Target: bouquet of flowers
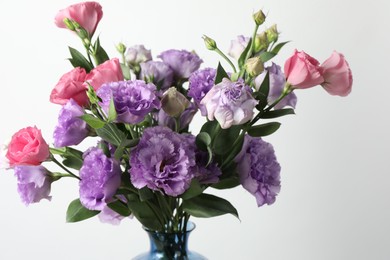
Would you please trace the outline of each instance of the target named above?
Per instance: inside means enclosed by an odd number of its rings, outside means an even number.
[[[253,194],[258,206],[273,204],[280,189],[280,167],[272,145],[261,138],[276,132],[281,125],[275,118],[293,114],[297,99],[295,90],[321,86],[332,95],[346,96],[351,92],[352,74],[347,62],[342,54],[335,52],[321,64],[305,52],[296,50],[285,62],[284,69],[271,61],[287,42],[278,42],[279,34],[276,25],[260,30],[266,18],[261,10],[253,14],[254,28],[252,37],[239,36],[232,41],[228,54],[232,59],[219,49],[215,41],[207,36],[203,37],[206,47],[220,56],[230,65],[228,69],[219,64],[213,68],[200,68],[203,60],[194,52],[173,49],[162,52],[153,60],[150,50],[141,45],[127,47],[121,43],[117,45],[120,58],[110,58],[94,34],[103,14],[100,4],[93,2],[83,2],[59,11],[55,19],[56,26],[72,31],[81,40],[85,54],[71,47],[69,61],[74,68],[62,76],[50,94],[50,102],[61,105],[56,127],[53,134],[54,144],[50,147],[36,126],[24,128],[15,133],[7,146],[6,157],[17,178],[18,191],[24,204],[36,203],[44,199],[51,199],[50,192],[52,183],[67,177],[73,178],[79,187],[79,197],[72,201],[67,209],[66,218],[68,222],[77,222],[98,215],[103,222],[118,223],[126,217],[133,216],[147,229],[169,233],[185,230],[190,216],[208,218],[230,213],[238,217],[238,212],[229,201],[209,193],[209,189],[229,189],[239,186]],[[204,117],[204,123],[197,134],[190,132],[192,120],[196,112]],[[83,152],[76,147],[87,138],[96,139],[96,145]],[[49,163],[56,165],[55,170],[49,170]]]

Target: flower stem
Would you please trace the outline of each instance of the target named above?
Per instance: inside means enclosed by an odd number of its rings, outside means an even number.
[[[224,58],[232,68],[235,74],[237,72],[235,67],[233,63],[231,61],[219,48],[215,48],[214,52],[215,51],[216,52]]]
[[[79,179],[77,180],[81,180],[81,178],[70,171],[57,160],[54,156],[54,155],[51,154],[51,160],[55,163],[61,168],[67,172],[67,173],[73,177]]]

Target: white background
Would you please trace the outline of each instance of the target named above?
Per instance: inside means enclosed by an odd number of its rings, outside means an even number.
[[[352,0],[266,0],[260,1],[238,0],[188,0],[102,1],[104,16],[96,32],[101,34],[101,41],[111,57],[118,56],[113,46],[120,41],[130,45],[142,43],[152,50],[154,56],[169,48],[195,50],[204,60],[204,66],[215,66],[219,56],[204,48],[201,36],[205,34],[215,39],[222,50],[227,50],[231,40],[239,34],[251,35],[253,27],[251,15],[261,7],[268,14],[267,27],[277,22],[281,41],[292,40],[281,52],[276,61],[282,65],[295,48],[305,51],[322,62],[335,50],[344,53],[351,66],[354,77],[353,91],[348,98],[331,97],[320,87],[295,92],[299,99],[295,115],[282,119],[282,128],[266,140],[272,142],[282,167],[282,190],[274,205],[257,208],[254,198],[240,187],[220,193],[238,208],[242,221],[228,215],[211,219],[193,219],[198,225],[190,240],[190,247],[213,260],[227,259],[308,260],[383,260],[390,259],[390,186],[389,167],[390,125],[388,100],[390,93],[388,81],[390,53],[389,0],[356,1]],[[56,28],[53,21],[58,10],[70,5],[74,1],[20,1],[0,1],[0,63],[1,113],[0,144],[24,126],[37,125],[50,143],[60,107],[49,102],[49,94],[61,75],[71,69],[68,59],[67,45],[83,50],[79,40],[66,30]],[[127,260],[148,248],[148,240],[141,227],[135,220],[123,221],[120,226],[101,224],[97,218],[76,224],[65,224],[65,213],[68,203],[77,197],[77,183],[71,179],[54,183],[52,189],[53,200],[25,207],[21,202],[16,191],[16,181],[11,171],[6,172],[2,170],[0,174],[0,260],[24,259],[57,260]],[[198,119],[195,129],[203,122]]]

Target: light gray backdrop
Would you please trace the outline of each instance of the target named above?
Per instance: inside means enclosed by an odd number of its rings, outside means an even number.
[[[117,55],[114,45],[120,41],[129,45],[142,43],[152,50],[154,56],[169,48],[195,50],[204,60],[204,66],[215,66],[219,56],[205,49],[201,37],[203,33],[215,39],[222,50],[227,50],[231,40],[239,34],[251,35],[253,27],[251,15],[261,7],[268,14],[267,27],[277,22],[282,41],[291,40],[276,60],[281,66],[295,48],[306,51],[322,62],[335,50],[344,53],[351,66],[354,76],[353,92],[348,98],[331,97],[320,87],[296,92],[299,98],[295,116],[283,118],[281,131],[266,139],[273,143],[282,167],[282,190],[274,206],[257,207],[254,198],[241,188],[218,193],[231,201],[239,210],[241,222],[229,215],[211,219],[194,219],[198,227],[190,238],[190,247],[214,260],[226,259],[308,260],[383,260],[390,259],[390,188],[389,165],[390,125],[388,99],[390,92],[388,83],[390,54],[389,21],[390,3],[386,0],[361,1],[345,0],[265,0],[261,1],[239,0],[219,1],[201,0],[179,0],[115,1],[101,0],[104,16],[97,30],[103,45],[112,57]],[[56,28],[53,22],[56,12],[75,2],[67,0],[55,1],[0,1],[0,59],[1,113],[0,144],[23,126],[38,125],[48,141],[52,143],[52,133],[60,106],[49,103],[49,94],[61,75],[71,69],[68,59],[67,45],[83,50],[79,40],[68,31]],[[72,179],[53,184],[53,201],[24,207],[16,191],[16,181],[11,172],[0,172],[0,259],[9,260],[30,259],[51,260],[126,260],[148,248],[148,239],[135,220],[124,221],[120,226],[101,224],[96,218],[77,224],[65,224],[65,211],[69,202],[77,197],[77,184]],[[195,133],[202,122],[199,117],[193,129]]]

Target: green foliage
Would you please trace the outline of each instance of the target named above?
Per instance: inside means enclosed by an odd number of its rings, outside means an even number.
[[[68,207],[66,215],[66,221],[71,223],[72,222],[77,222],[88,219],[100,213],[100,211],[93,211],[85,208],[81,203],[79,199],[74,199],[76,200],[72,201]]]
[[[218,63],[217,71],[215,81],[214,83],[217,84],[221,82],[223,78],[229,78],[228,74],[227,73],[220,63]]]
[[[249,128],[248,131],[247,131],[250,136],[255,137],[260,137],[269,135],[273,133],[278,130],[281,124],[282,123],[276,122],[272,122],[263,124],[259,125],[256,125]]]
[[[85,69],[88,74],[93,68],[93,65],[77,50],[71,47],[68,47],[71,55],[71,57],[69,60],[74,68],[79,67],[80,67]]]

